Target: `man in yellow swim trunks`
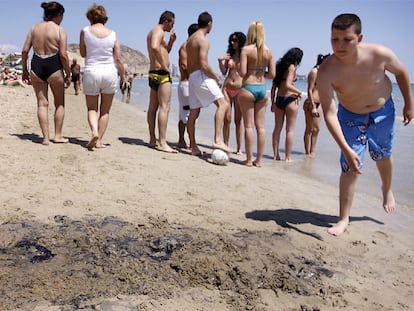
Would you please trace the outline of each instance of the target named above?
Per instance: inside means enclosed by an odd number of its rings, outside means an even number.
[[[149,130],[150,139],[149,143],[150,147],[156,148],[158,150],[171,153],[177,153],[177,151],[168,145],[166,139],[167,126],[171,100],[172,81],[169,69],[170,65],[169,54],[176,39],[176,33],[172,31],[175,21],[175,14],[170,11],[166,11],[161,14],[158,24],[147,34],[147,47],[150,60],[149,83],[150,89],[150,100],[147,115],[147,119]],[[155,132],[155,124],[157,116],[158,111],[158,121],[159,139],[157,144]],[[168,43],[163,32],[171,32]]]

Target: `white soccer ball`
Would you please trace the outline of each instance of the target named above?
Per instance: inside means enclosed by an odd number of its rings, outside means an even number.
[[[227,153],[220,149],[214,149],[211,155],[212,162],[218,165],[226,165],[229,161],[229,157]]]

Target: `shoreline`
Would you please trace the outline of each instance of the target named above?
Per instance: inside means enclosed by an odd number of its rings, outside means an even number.
[[[2,165],[0,172],[7,182],[1,184],[1,200],[0,287],[6,295],[0,305],[1,310],[63,310],[67,308],[145,308],[149,310],[269,310],[297,310],[304,306],[309,310],[372,309],[407,310],[412,301],[414,273],[411,268],[414,252],[411,241],[414,231],[411,212],[401,210],[389,215],[384,213],[378,198],[362,193],[356,194],[349,230],[338,239],[326,234],[327,226],[336,221],[338,209],[337,186],[300,175],[285,169],[284,163],[265,163],[261,169],[243,167],[235,155],[226,167],[213,165],[208,158],[193,157],[185,149],[176,154],[163,153],[147,147],[148,133],[145,113],[133,106],[118,101],[114,102],[104,142],[111,145],[104,149],[89,151],[84,147],[91,136],[83,96],[75,96],[72,89],[67,90],[64,136],[69,138],[70,144],[41,145],[33,89],[27,88],[1,88],[0,110],[3,120],[0,132]],[[29,251],[37,246],[35,242],[51,252],[52,257],[34,263]],[[199,142],[207,152],[211,151],[211,138],[199,136]],[[168,140],[176,143],[178,133],[170,122]],[[29,249],[17,248],[23,241],[32,243]]]

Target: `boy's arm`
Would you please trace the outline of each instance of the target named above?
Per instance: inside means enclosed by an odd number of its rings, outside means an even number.
[[[412,95],[409,75],[406,67],[402,64],[393,51],[387,48],[383,47],[383,52],[387,60],[385,67],[386,70],[394,74],[396,80],[401,92],[404,99],[403,117],[403,121],[404,125],[409,124],[413,116],[413,99]]]
[[[359,157],[347,143],[342,131],[337,115],[337,109],[333,95],[334,91],[328,79],[327,74],[322,70],[320,68],[317,77],[317,82],[320,100],[322,106],[325,122],[329,131],[341,150],[344,154],[351,171],[360,174],[362,173],[359,168],[360,164],[362,163]]]

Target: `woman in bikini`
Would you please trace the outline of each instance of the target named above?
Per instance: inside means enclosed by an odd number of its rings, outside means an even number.
[[[275,115],[275,126],[272,137],[273,142],[274,160],[280,160],[279,145],[281,131],[284,123],[284,119],[286,118],[286,131],[285,154],[285,161],[291,161],[291,155],[294,139],[294,131],[298,110],[298,106],[302,93],[294,84],[296,80],[296,71],[301,62],[303,55],[303,51],[298,48],[290,48],[276,64],[276,76],[273,81],[271,92],[271,110]],[[276,88],[277,90],[277,97],[276,94]]]
[[[48,110],[48,86],[50,85],[53,94],[55,107],[55,133],[53,142],[58,143],[67,143],[69,139],[63,138],[62,131],[65,109],[64,89],[70,85],[70,81],[71,74],[67,52],[67,35],[65,30],[59,26],[63,19],[64,7],[57,2],[44,2],[40,5],[44,10],[44,21],[37,24],[32,27],[27,35],[25,43],[22,52],[22,61],[23,71],[22,80],[28,84],[32,84],[36,95],[38,107],[37,114],[43,137],[42,144],[47,146],[50,142],[49,133]],[[33,56],[32,58],[30,75],[28,69],[28,59],[29,51],[33,47]]]
[[[240,61],[240,52],[246,41],[246,36],[241,32],[234,32],[229,36],[227,53],[222,56],[218,59],[220,70],[223,75],[227,75],[223,84],[223,93],[229,104],[224,120],[223,129],[223,133],[224,143],[228,145],[230,132],[231,115],[232,107],[234,107],[234,117],[236,136],[237,149],[236,154],[242,154],[241,149],[241,123],[242,117],[239,102],[237,97],[242,85],[242,79],[238,73],[238,69]]]
[[[303,108],[305,116],[306,127],[304,134],[304,142],[305,152],[307,156],[314,157],[315,155],[315,148],[320,128],[320,118],[322,114],[322,108],[319,101],[319,95],[316,84],[317,73],[320,65],[330,54],[324,55],[320,53],[317,57],[317,61],[315,66],[311,70],[308,75],[307,79],[308,83],[308,88],[307,90],[308,96],[304,103]]]
[[[266,96],[267,90],[265,84],[265,79],[273,79],[275,72],[274,58],[272,52],[265,44],[265,36],[264,27],[261,22],[253,22],[249,27],[247,35],[247,45],[243,47],[240,56],[240,67],[239,72],[242,79],[242,88],[239,93],[238,96],[244,122],[245,134],[245,139],[246,159],[243,163],[247,166],[255,166],[260,167],[265,147],[266,132],[265,129],[265,121],[266,107],[268,99]],[[257,138],[257,152],[256,159],[252,161],[252,153],[254,137],[254,128],[256,128]]]

